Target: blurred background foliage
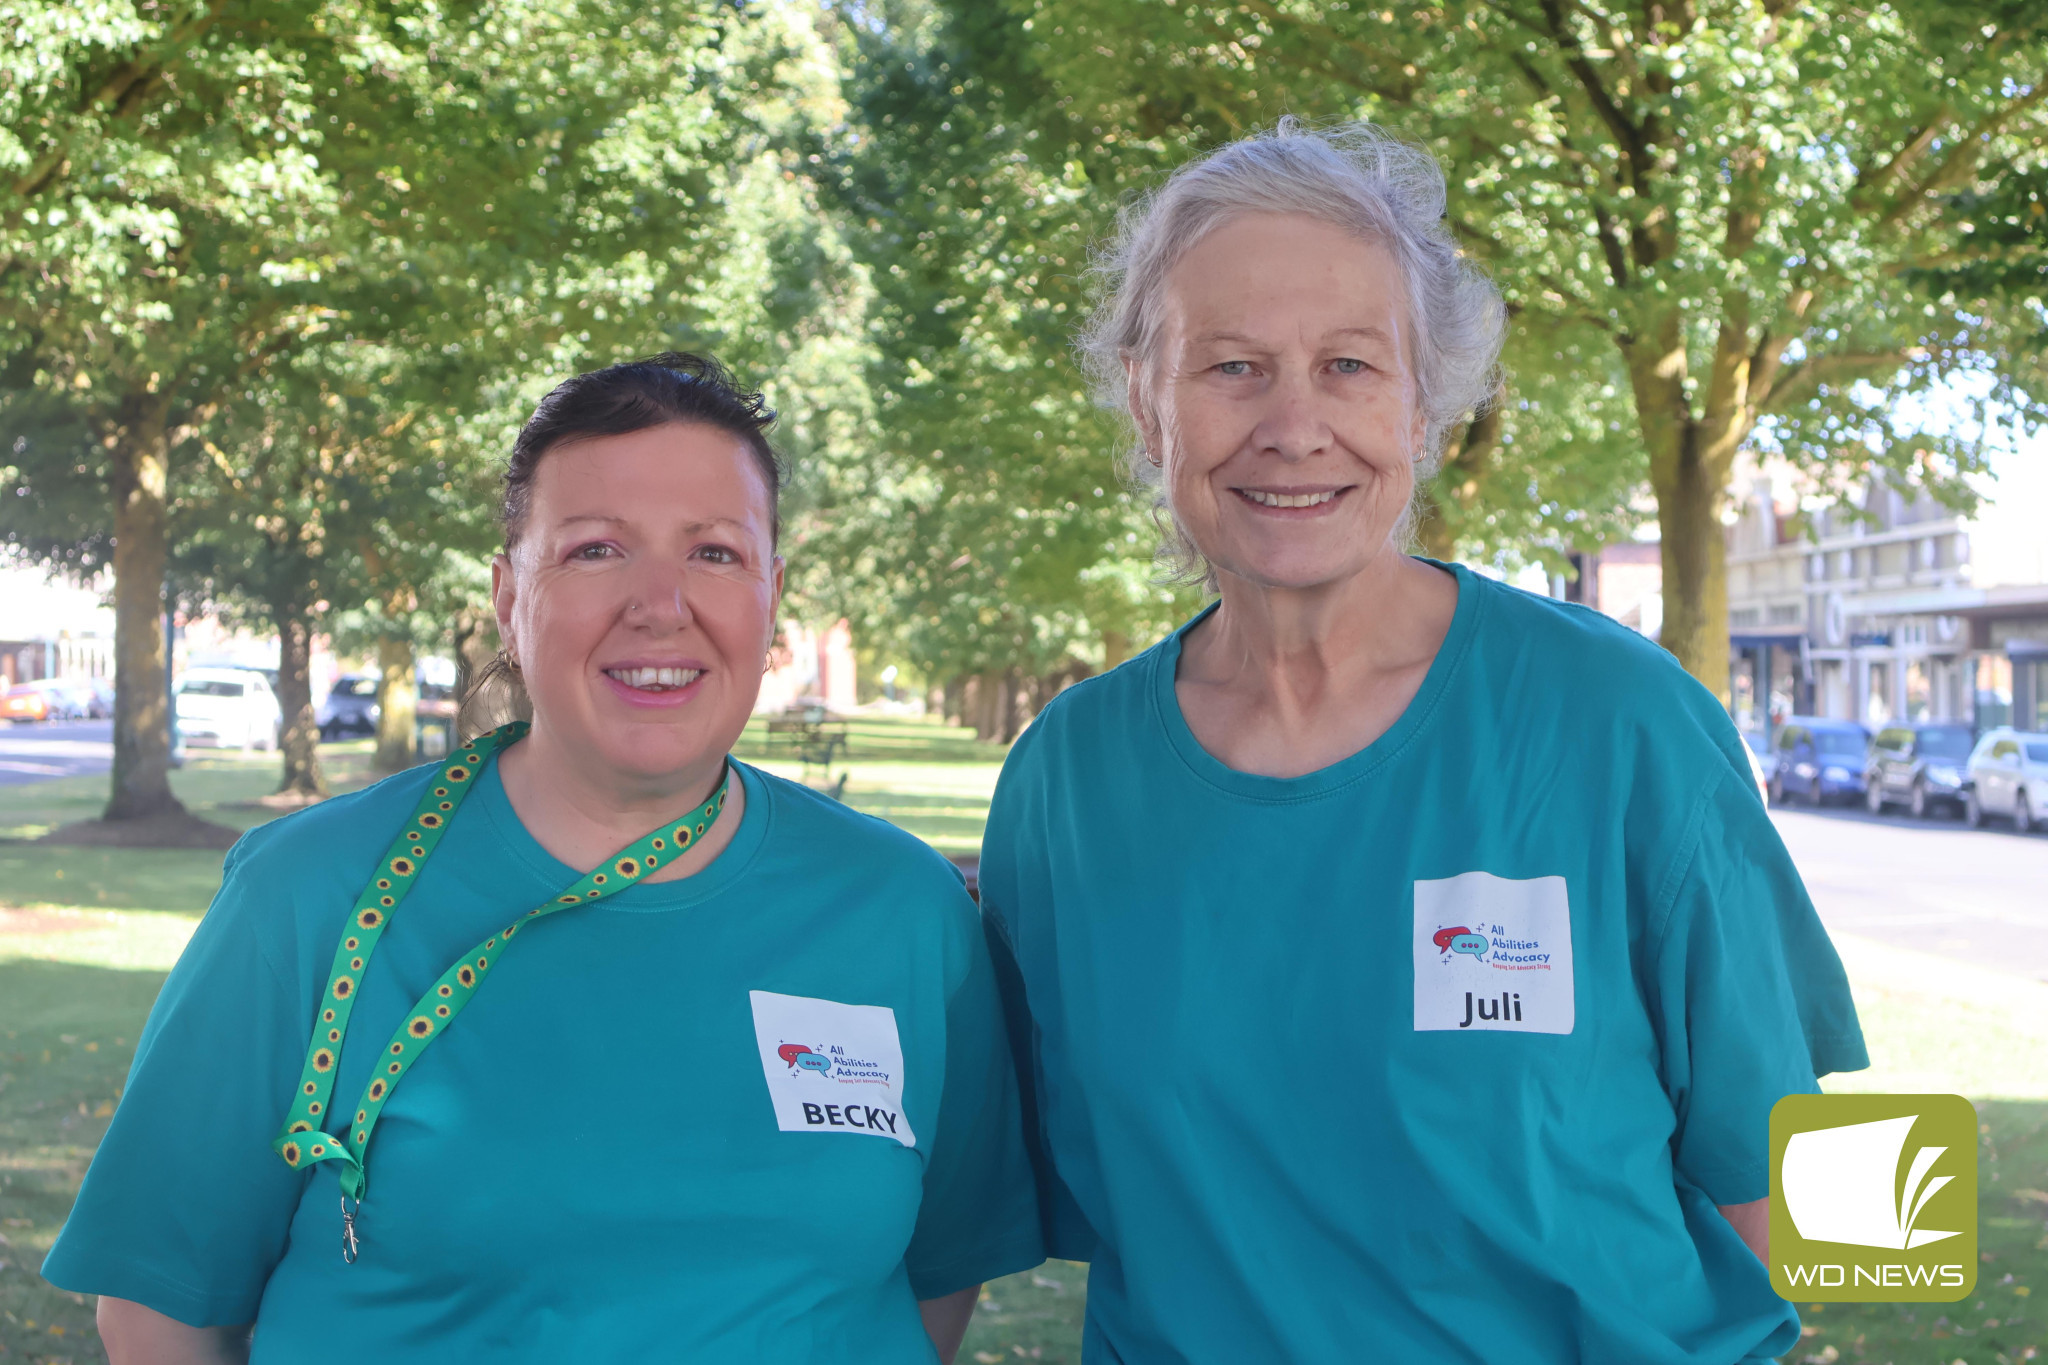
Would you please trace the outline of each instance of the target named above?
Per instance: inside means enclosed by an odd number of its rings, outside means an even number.
[[[1986,412],[2035,423],[2044,314],[2048,8],[2022,0],[1700,0],[1681,6],[1451,0],[1391,5],[1219,0],[13,0],[0,72],[0,539],[68,570],[118,569],[121,630],[140,649],[164,594],[266,623],[286,640],[338,632],[403,677],[415,648],[482,641],[481,567],[494,545],[495,470],[533,399],[570,372],[668,348],[709,350],[769,392],[794,469],[787,544],[793,617],[851,620],[864,658],[889,661],[990,737],[1005,737],[1059,686],[1149,644],[1197,603],[1153,570],[1154,510],[1118,480],[1119,423],[1092,402],[1069,348],[1094,289],[1087,263],[1123,205],[1189,156],[1291,113],[1316,121],[1369,116],[1436,149],[1452,172],[1449,221],[1515,310],[1500,400],[1454,436],[1416,535],[1426,553],[1551,566],[1656,520],[1665,546],[1666,642],[1703,679],[1725,678],[1725,590],[1718,532],[1736,456],[1773,455],[1826,479],[1876,462],[1960,502],[1982,452],[1954,435],[1900,425],[1901,398],[1970,374],[1989,377]],[[304,733],[286,746],[285,787],[318,792],[317,753]]]

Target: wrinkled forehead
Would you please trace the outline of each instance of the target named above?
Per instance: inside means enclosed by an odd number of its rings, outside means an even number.
[[[1354,339],[1396,344],[1406,353],[1412,346],[1413,322],[1406,279],[1397,256],[1382,237],[1361,228],[1303,214],[1242,212],[1222,217],[1184,245],[1162,272],[1147,330],[1155,352],[1161,340],[1180,347],[1208,337],[1278,344],[1307,337],[1322,340]]]

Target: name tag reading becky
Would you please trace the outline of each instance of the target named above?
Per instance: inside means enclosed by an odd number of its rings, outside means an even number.
[[[1480,871],[1414,883],[1414,1027],[1417,1031],[1456,1030],[1570,1034],[1575,1027],[1575,996],[1569,902],[1565,878],[1507,879]]]
[[[749,993],[758,1046],[779,1130],[789,1132],[837,1132],[879,1136],[914,1148],[915,1138],[903,1109],[904,1080],[901,1046],[894,1013],[889,1007],[859,1005],[755,990]]]

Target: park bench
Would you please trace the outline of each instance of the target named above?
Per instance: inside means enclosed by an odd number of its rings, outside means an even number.
[[[823,769],[828,777],[831,763],[844,752],[847,742],[845,723],[831,721],[823,707],[808,707],[803,710],[769,718],[766,725],[769,748],[772,754],[779,744],[793,750],[803,765],[807,782],[814,766]]]

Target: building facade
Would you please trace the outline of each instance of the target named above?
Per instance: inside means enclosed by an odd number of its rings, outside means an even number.
[[[15,683],[50,678],[81,679],[111,679],[113,672],[113,612],[103,603],[107,582],[82,587],[11,556],[0,559],[0,691]]]
[[[1660,633],[1662,613],[1661,578],[1661,548],[1657,541],[1632,541],[1619,543],[1588,552],[1571,552],[1567,557],[1573,573],[1551,578],[1550,596],[1586,605],[1655,640]]]
[[[2042,508],[1992,504],[1964,517],[1923,495],[1904,493],[1877,479],[1859,491],[1853,508],[1835,508],[1799,517],[1764,478],[1753,484],[1727,534],[1732,712],[1744,732],[1765,734],[1791,713],[1850,719],[1874,726],[1896,721],[1959,720],[1984,728],[2008,723],[2031,729],[2048,728],[2048,532]]]

